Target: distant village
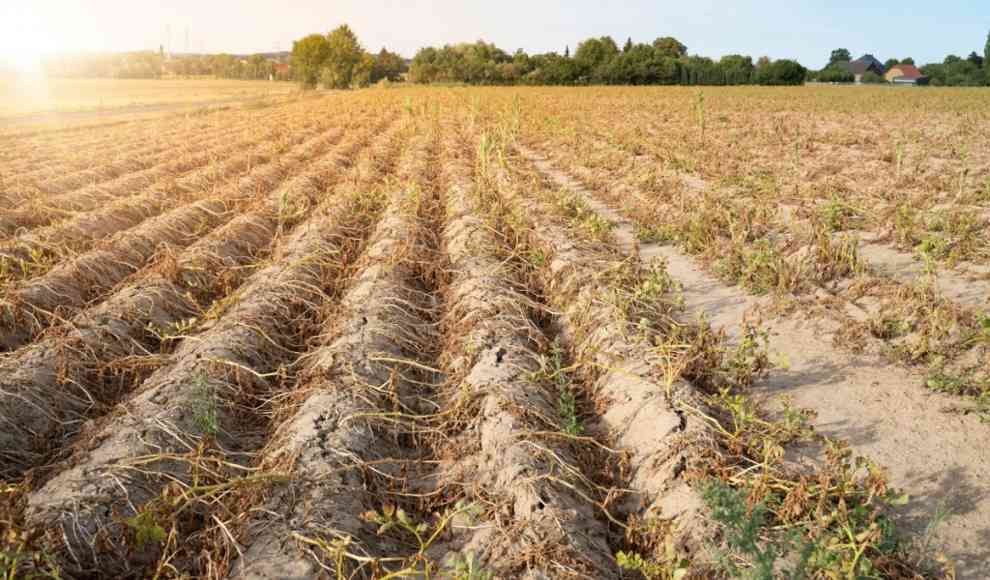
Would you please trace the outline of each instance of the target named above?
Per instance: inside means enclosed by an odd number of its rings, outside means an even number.
[[[843,61],[837,62],[832,65],[851,74],[855,83],[862,84],[870,73],[892,84],[911,85],[929,85],[929,79],[913,64],[895,64],[887,67],[871,54],[867,54],[853,61]]]

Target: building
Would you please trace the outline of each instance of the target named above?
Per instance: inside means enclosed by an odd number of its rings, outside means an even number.
[[[888,82],[900,85],[928,85],[928,78],[920,72],[914,65],[904,64],[893,65],[886,73],[885,77]]]
[[[866,54],[858,59],[847,63],[840,63],[838,64],[853,75],[856,83],[861,83],[864,75],[868,72],[872,72],[877,75],[882,77],[885,73],[884,67],[882,63],[872,55]]]
[[[287,63],[272,62],[272,72],[270,76],[270,80],[290,80],[291,76],[291,66]]]

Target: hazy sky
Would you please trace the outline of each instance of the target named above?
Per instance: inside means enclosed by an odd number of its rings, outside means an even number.
[[[684,42],[692,53],[715,57],[732,52],[777,58],[796,58],[809,67],[821,67],[832,47],[848,47],[856,56],[868,51],[881,58],[913,56],[919,63],[942,59],[949,52],[964,56],[974,49],[982,53],[990,23],[990,0],[789,0],[630,0],[623,2],[602,0],[147,0],[0,0],[0,59],[17,50],[114,50],[156,49],[161,43],[180,53],[187,47],[194,51],[247,53],[291,48],[292,41],[310,32],[324,32],[344,22],[352,26],[367,49],[377,50],[384,45],[409,57],[422,45],[486,39],[507,50],[560,51],[589,36],[610,35],[621,44],[628,35],[637,41],[649,41],[658,36],[672,35]]]

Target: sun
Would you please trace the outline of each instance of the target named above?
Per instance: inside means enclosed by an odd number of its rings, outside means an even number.
[[[60,52],[62,47],[58,34],[53,34],[45,21],[29,9],[8,6],[0,10],[0,65],[20,73],[35,74],[42,72],[43,58]]]

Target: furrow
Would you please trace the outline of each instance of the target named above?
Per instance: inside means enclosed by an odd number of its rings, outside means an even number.
[[[561,186],[579,193],[608,222],[628,224],[614,232],[628,250],[657,238],[676,239],[685,251],[695,255],[701,267],[728,284],[738,284],[750,292],[745,302],[771,309],[773,300],[763,295],[772,293],[774,300],[798,302],[835,315],[848,317],[847,337],[840,340],[853,352],[873,348],[892,360],[941,366],[948,362],[966,366],[981,355],[973,349],[983,335],[981,310],[989,306],[986,281],[968,279],[951,271],[927,272],[935,263],[924,265],[909,255],[858,239],[849,232],[833,234],[820,219],[793,219],[793,206],[780,206],[785,229],[770,227],[776,211],[766,204],[738,202],[726,192],[696,196],[673,194],[677,201],[665,201],[662,190],[647,195],[627,183],[621,172],[607,171],[606,178],[577,163],[562,160],[552,164],[524,146],[518,149],[545,174]],[[579,179],[558,170],[558,165],[566,165]],[[898,321],[894,330],[887,327],[892,321]],[[595,183],[592,192],[583,187]],[[675,249],[655,250],[661,254]],[[606,179],[614,176],[619,184]]]
[[[643,282],[650,272],[641,272],[641,267],[602,246],[593,246],[577,240],[524,191],[529,187],[511,173],[494,167],[500,192],[517,219],[529,224],[529,249],[543,257],[543,291],[558,313],[562,334],[600,408],[600,425],[617,447],[629,454],[629,471],[625,485],[632,491],[616,509],[620,515],[671,521],[671,534],[679,551],[698,555],[706,536],[704,506],[699,493],[681,476],[703,457],[713,438],[710,425],[689,415],[684,408],[707,409],[700,393],[680,378],[664,375],[662,352],[651,343],[654,333],[663,331],[670,323],[665,312],[652,312],[657,306],[636,296],[638,290],[651,288]],[[647,308],[647,313],[637,314],[638,308]]]
[[[601,513],[588,497],[593,496],[571,449],[561,443],[567,439],[559,430],[556,403],[561,395],[534,379],[544,368],[539,352],[547,350],[546,340],[534,321],[531,301],[521,294],[524,284],[506,258],[493,254],[499,243],[478,214],[469,167],[463,159],[449,158],[444,161],[449,185],[446,191],[447,222],[443,240],[452,266],[444,325],[448,336],[445,364],[453,393],[477,406],[476,414],[464,427],[454,461],[443,477],[453,485],[462,486],[468,498],[485,498],[485,504],[508,505],[511,517],[479,527],[461,550],[466,554],[476,553],[481,564],[501,577],[572,577],[617,578],[619,574],[608,543],[608,530]],[[558,433],[561,437],[539,437],[534,433]]]
[[[337,180],[342,167],[367,140],[369,133],[355,133],[349,140],[269,196],[259,208],[238,216],[157,269],[129,283],[105,302],[77,315],[63,328],[56,328],[45,338],[21,350],[0,363],[0,420],[5,426],[0,439],[0,475],[10,478],[61,448],[61,443],[78,431],[81,422],[118,401],[141,372],[127,373],[127,358],[151,355],[178,339],[172,337],[191,332],[194,324],[210,324],[209,305],[218,297],[226,296],[236,289],[281,230],[292,226]]]
[[[226,126],[214,133],[197,133],[194,128],[183,127],[155,135],[153,144],[148,144],[148,136],[141,137],[130,143],[120,143],[105,151],[89,151],[86,159],[78,160],[53,158],[40,161],[45,167],[28,172],[11,175],[4,180],[5,190],[22,190],[36,198],[60,193],[109,180],[129,172],[145,169],[156,163],[158,159],[167,158],[167,151],[175,147],[175,138],[194,133],[196,137],[186,144],[193,145],[229,135],[248,127],[249,120],[236,125]]]
[[[232,127],[256,127],[260,124],[281,122],[310,107],[310,104],[291,104],[266,113],[238,110],[215,113],[208,116],[191,116],[183,115],[118,124],[99,138],[87,141],[79,138],[66,138],[65,134],[55,135],[45,142],[36,144],[17,164],[0,164],[1,183],[9,184],[20,175],[29,172],[40,176],[59,177],[58,167],[87,169],[103,163],[107,157],[132,156],[153,149],[149,143],[164,140],[170,142],[181,136],[194,133],[198,130],[225,132]],[[84,127],[77,131],[85,134],[103,130],[107,125],[96,127]]]
[[[0,244],[0,272],[7,281],[28,278],[51,267],[54,262],[85,249],[98,240],[135,226],[145,220],[198,197],[206,196],[225,181],[249,170],[254,165],[270,161],[282,150],[302,142],[321,130],[317,125],[297,132],[277,143],[257,143],[256,138],[246,139],[217,151],[212,151],[176,162],[182,164],[186,174],[176,179],[168,172],[140,194],[119,200],[105,209],[83,215],[34,231]]]
[[[275,383],[307,336],[323,301],[362,244],[361,240],[377,210],[372,190],[379,171],[360,162],[352,171],[358,181],[348,193],[339,195],[303,224],[280,247],[269,266],[253,274],[238,294],[238,299],[209,329],[181,343],[168,364],[155,371],[143,384],[139,392],[99,426],[87,445],[79,448],[64,470],[29,496],[25,516],[29,524],[49,531],[44,540],[52,552],[60,555],[69,570],[99,570],[104,574],[135,574],[155,560],[159,551],[153,547],[134,554],[123,547],[130,537],[125,520],[161,494],[165,488],[184,487],[195,497],[197,480],[204,474],[198,466],[209,449],[223,459],[221,465],[233,466],[241,452],[251,450],[260,421],[251,408],[271,396]],[[395,133],[387,133],[372,152],[385,167],[398,139]],[[356,177],[369,170],[368,178]]]
[[[222,160],[259,142],[259,138],[263,141],[288,133],[288,129],[304,126],[302,122],[296,121],[287,127],[275,124],[267,127],[263,135],[238,133],[239,137],[229,142],[225,142],[222,134],[218,143],[201,151],[192,152],[181,158],[175,158],[177,152],[173,150],[173,159],[162,166],[139,171],[143,175],[157,175],[163,179],[181,180],[186,178],[176,174],[185,173],[192,169]],[[0,207],[12,209],[33,201],[42,202],[40,190],[34,189],[13,190],[7,189],[0,198]],[[108,186],[120,187],[114,183],[109,181]],[[177,151],[183,151],[179,146]]]
[[[167,140],[208,124],[202,120],[196,120],[164,131],[157,130],[157,126],[148,125],[141,130],[141,135],[125,135],[117,134],[104,137],[102,142],[89,141],[82,139],[70,141],[56,141],[50,144],[37,146],[34,150],[24,150],[22,158],[15,163],[6,163],[0,166],[0,174],[4,187],[27,185],[59,177],[59,168],[63,168],[62,173],[89,169],[100,160],[126,153],[132,155],[151,151],[162,144],[148,145],[149,141]]]
[[[4,213],[0,218],[0,238],[12,236],[71,217],[75,214],[89,212],[120,199],[136,194],[158,182],[204,165],[212,159],[237,150],[229,144],[216,147],[212,153],[210,149],[198,154],[186,153],[196,148],[195,144],[184,143],[177,148],[173,143],[171,152],[152,166],[99,183],[95,183],[61,195],[42,195]]]
[[[959,406],[958,399],[921,388],[927,378],[916,370],[889,363],[877,356],[850,354],[844,335],[852,321],[845,319],[834,310],[805,304],[804,316],[769,316],[761,319],[761,327],[769,333],[769,350],[788,363],[755,388],[766,397],[787,396],[795,407],[814,410],[816,417],[812,424],[817,432],[832,439],[848,441],[855,453],[881,461],[892,485],[918,498],[895,515],[895,521],[909,534],[933,534],[945,543],[960,572],[982,576],[987,571],[988,549],[978,538],[990,523],[990,506],[966,503],[963,497],[976,497],[990,493],[990,457],[984,447],[968,445],[968,441],[990,437],[990,428],[975,415],[944,413]],[[742,288],[727,286],[673,246],[635,241],[635,225],[613,212],[608,214],[586,191],[550,173],[556,184],[582,196],[615,222],[617,235],[625,239],[627,253],[645,259],[663,259],[668,273],[681,283],[687,321],[702,317],[717,331],[723,331],[735,340],[741,340],[742,324],[767,309],[767,302],[747,294]],[[949,525],[936,532],[926,530],[944,506],[967,505],[946,518]],[[822,317],[811,318],[821,308]],[[822,452],[804,450],[813,456]],[[890,409],[899,410],[892,417]]]
[[[22,346],[53,321],[71,317],[77,310],[141,268],[164,248],[169,251],[189,245],[204,233],[232,218],[236,209],[246,202],[270,191],[300,164],[325,151],[339,136],[333,133],[315,137],[279,161],[257,166],[248,174],[210,198],[181,207],[151,219],[111,239],[101,248],[97,248],[59,265],[45,274],[9,290],[3,298],[0,326],[0,348],[12,350]]]
[[[417,371],[417,362],[434,337],[422,315],[431,306],[414,272],[419,228],[415,221],[415,196],[426,195],[409,185],[394,193],[336,311],[324,345],[307,354],[296,398],[302,401],[279,410],[279,416],[286,416],[263,453],[263,468],[292,474],[289,482],[274,489],[254,512],[262,517],[249,523],[242,557],[234,563],[232,578],[311,577],[332,561],[333,553],[310,552],[314,542],[335,542],[347,537],[347,552],[375,560],[384,557],[400,557],[406,549],[392,537],[377,537],[363,513],[383,508],[389,490],[413,468],[397,461],[404,451],[402,428],[394,425],[408,420],[416,384],[430,380]],[[369,577],[388,564],[345,560],[340,566],[349,577]],[[408,164],[425,161],[424,149],[414,145],[400,164],[399,175],[408,175]]]
[[[186,139],[167,140],[157,146],[157,150],[150,152],[128,151],[96,167],[90,161],[87,165],[88,169],[74,171],[69,167],[59,164],[62,171],[59,175],[47,177],[34,183],[11,183],[2,199],[4,204],[13,209],[25,211],[53,206],[61,209],[60,200],[73,200],[73,194],[89,191],[98,191],[103,187],[111,187],[123,178],[136,174],[147,174],[173,164],[179,156],[205,152],[228,145],[253,126],[246,120],[241,124],[191,135],[185,135]],[[23,181],[31,181],[26,176]]]

